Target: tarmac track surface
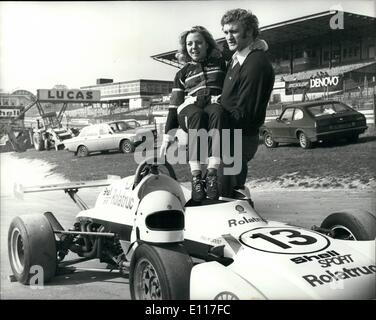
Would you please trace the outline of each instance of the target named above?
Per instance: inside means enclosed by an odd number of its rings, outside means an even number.
[[[10,222],[16,216],[29,213],[42,213],[46,211],[53,212],[65,229],[73,225],[78,208],[68,196],[62,191],[58,191],[30,194],[26,194],[23,200],[16,199],[13,194],[13,186],[15,182],[25,185],[32,185],[62,182],[67,181],[62,177],[49,174],[50,167],[41,161],[33,160],[18,159],[9,154],[1,154],[1,204],[0,219],[1,225],[0,244],[1,284],[0,299],[40,299],[45,300],[68,299],[96,299],[105,300],[130,299],[128,276],[121,276],[117,273],[102,272],[96,269],[104,269],[105,265],[95,261],[88,261],[75,266],[93,269],[89,271],[77,270],[76,272],[58,275],[49,283],[38,289],[22,285],[16,282],[10,282],[11,270],[8,259],[7,239]],[[259,189],[252,189],[252,198],[255,203],[256,209],[265,219],[281,221],[309,228],[313,225],[319,225],[328,214],[350,208],[361,209],[376,213],[376,195],[374,190],[364,190],[360,191],[337,189],[328,190],[282,189],[265,190]],[[79,190],[79,195],[91,208],[101,188]],[[68,259],[77,257],[71,255]]]

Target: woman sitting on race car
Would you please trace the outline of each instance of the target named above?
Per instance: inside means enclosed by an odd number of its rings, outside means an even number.
[[[181,34],[179,41],[180,46],[177,56],[178,60],[185,63],[182,69],[176,74],[172,91],[169,110],[160,155],[165,157],[168,145],[173,141],[173,129],[180,127],[187,133],[191,134],[189,141],[189,163],[192,176],[192,200],[200,202],[206,197],[210,199],[218,199],[219,195],[217,179],[217,171],[221,161],[220,142],[220,133],[224,126],[224,108],[218,103],[226,73],[226,62],[219,49],[213,37],[207,29],[201,26],[195,26]],[[200,129],[209,130],[208,147],[208,162],[205,184],[202,178],[201,163],[207,163],[200,153],[200,147],[198,143],[197,134]],[[267,51],[267,45],[265,41],[257,39],[256,47]]]
[[[171,96],[169,109],[161,151],[161,156],[165,155],[168,144],[173,141],[173,135],[171,130],[180,127],[186,132],[203,129],[208,130],[214,129],[221,130],[223,126],[223,108],[211,98],[220,95],[226,71],[226,64],[212,35],[203,26],[196,26],[182,33],[180,37],[180,48],[177,56],[179,60],[186,63],[182,69],[176,74]],[[210,199],[218,199],[217,170],[220,164],[220,153],[217,149],[220,145],[219,135],[215,134],[213,138],[209,138],[207,175],[206,176],[206,191],[202,177],[201,163],[205,163],[205,159],[200,159],[199,146],[196,139],[189,140],[190,146],[189,163],[192,175],[192,200],[201,202],[206,196]],[[217,152],[213,152],[216,147]]]

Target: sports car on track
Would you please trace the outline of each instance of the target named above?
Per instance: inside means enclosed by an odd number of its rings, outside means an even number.
[[[190,198],[190,191],[178,182],[172,166],[160,158],[143,161],[134,175],[111,182],[106,181],[74,183],[31,187],[17,187],[18,193],[58,190],[65,190],[80,208],[73,226],[66,231],[51,212],[40,214],[26,214],[15,218],[10,225],[8,239],[9,257],[14,276],[21,283],[28,284],[32,275],[31,268],[35,265],[42,266],[46,283],[54,277],[58,269],[78,261],[65,261],[68,252],[75,252],[82,260],[97,259],[128,275],[132,299],[349,299],[376,299],[376,259],[375,255],[376,219],[373,213],[357,210],[332,213],[317,227],[309,229],[280,222],[265,220],[253,207],[249,195],[245,190],[233,198],[223,198],[195,203]],[[94,205],[91,209],[77,196],[79,188],[104,186]]]

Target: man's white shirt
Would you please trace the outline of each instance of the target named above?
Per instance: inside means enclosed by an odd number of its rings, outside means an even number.
[[[247,57],[251,51],[251,46],[247,46],[242,50],[238,52],[238,51],[234,53],[232,57],[233,61],[232,69],[237,63],[239,63],[241,67]]]
[[[262,44],[264,47],[265,48],[261,50],[267,51],[269,49],[268,45],[265,41],[265,40],[260,39],[256,39],[256,40],[242,50],[238,52],[238,51],[234,53],[232,57],[233,61],[232,68],[239,62],[239,63],[241,67],[247,57],[251,52],[257,48],[261,48],[260,47]]]

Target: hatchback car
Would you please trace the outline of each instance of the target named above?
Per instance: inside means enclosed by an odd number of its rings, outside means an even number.
[[[65,147],[68,151],[74,152],[78,156],[87,156],[91,152],[115,150],[119,150],[125,153],[132,153],[138,145],[145,141],[147,136],[156,140],[157,133],[155,127],[144,127],[140,125],[140,123],[133,119],[131,120],[118,120],[110,122],[91,125],[83,128],[80,132],[78,136],[64,141]]]
[[[262,126],[260,132],[263,136],[266,147],[271,148],[277,147],[279,143],[293,143],[298,142],[302,148],[307,149],[312,147],[312,143],[345,138],[351,142],[356,142],[360,134],[365,132],[367,128],[365,116],[344,103],[337,101],[328,100],[320,101],[308,102],[284,106],[281,115],[276,119],[266,123]]]

